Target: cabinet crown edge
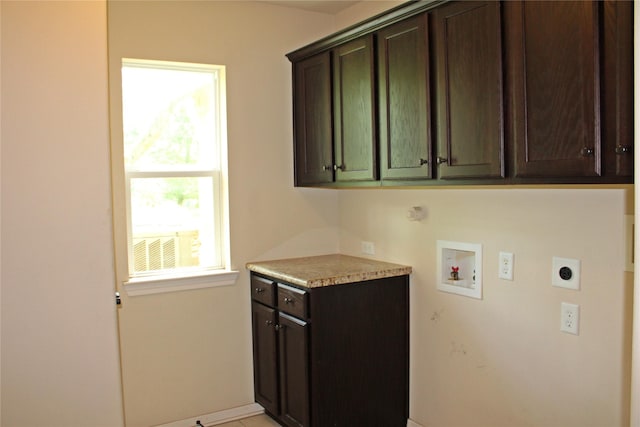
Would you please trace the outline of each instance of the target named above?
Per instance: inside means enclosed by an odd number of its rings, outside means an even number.
[[[286,57],[292,62],[296,62],[349,41],[370,33],[399,21],[432,9],[443,3],[445,3],[449,0],[411,0],[407,2],[360,22],[346,28],[333,33],[323,38],[297,49],[286,54]]]

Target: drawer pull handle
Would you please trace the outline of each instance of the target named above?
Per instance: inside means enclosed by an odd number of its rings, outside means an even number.
[[[285,297],[284,296],[284,300],[285,304],[289,304],[293,303],[293,300],[291,298]]]
[[[259,293],[263,293],[265,290],[266,289],[257,287],[256,289],[255,287],[255,292],[259,294]]]

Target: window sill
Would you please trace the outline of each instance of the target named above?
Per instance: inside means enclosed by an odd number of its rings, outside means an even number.
[[[124,289],[129,297],[136,296],[174,292],[223,286],[234,285],[240,272],[229,270],[218,270],[210,272],[201,272],[191,275],[133,278],[128,281],[124,282]]]

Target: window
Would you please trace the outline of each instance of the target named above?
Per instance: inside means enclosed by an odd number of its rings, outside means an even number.
[[[223,66],[125,59],[122,64],[122,95],[123,143],[127,223],[128,269],[130,279],[143,279],[201,275],[225,269],[228,265],[224,166],[226,161],[225,70]]]

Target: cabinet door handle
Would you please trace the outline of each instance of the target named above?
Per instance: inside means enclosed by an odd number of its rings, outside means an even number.
[[[328,165],[322,166],[322,170],[325,171],[331,171],[331,170],[335,171],[339,170],[344,171],[346,167],[343,165],[338,165],[332,164],[334,165]]]
[[[584,157],[589,157],[594,155],[594,149],[589,147],[583,147],[581,151],[581,155]]]
[[[424,159],[420,158],[420,166],[424,165],[429,163],[430,162],[426,159]]]
[[[266,289],[257,287],[256,289],[255,287],[255,292],[259,294],[259,293],[263,293],[265,290]]]
[[[276,331],[280,331],[285,329],[285,325],[276,325],[275,328]]]
[[[291,298],[285,297],[284,296],[284,300],[285,304],[289,304],[293,303],[293,300]]]
[[[439,165],[445,163],[447,163],[448,159],[443,157],[438,156],[436,159],[436,163]]]
[[[266,320],[265,323],[267,326],[271,326],[273,323],[274,322],[270,320]]]
[[[617,145],[615,149],[615,153],[620,155],[623,154],[627,154],[631,152],[631,146],[625,145]]]

